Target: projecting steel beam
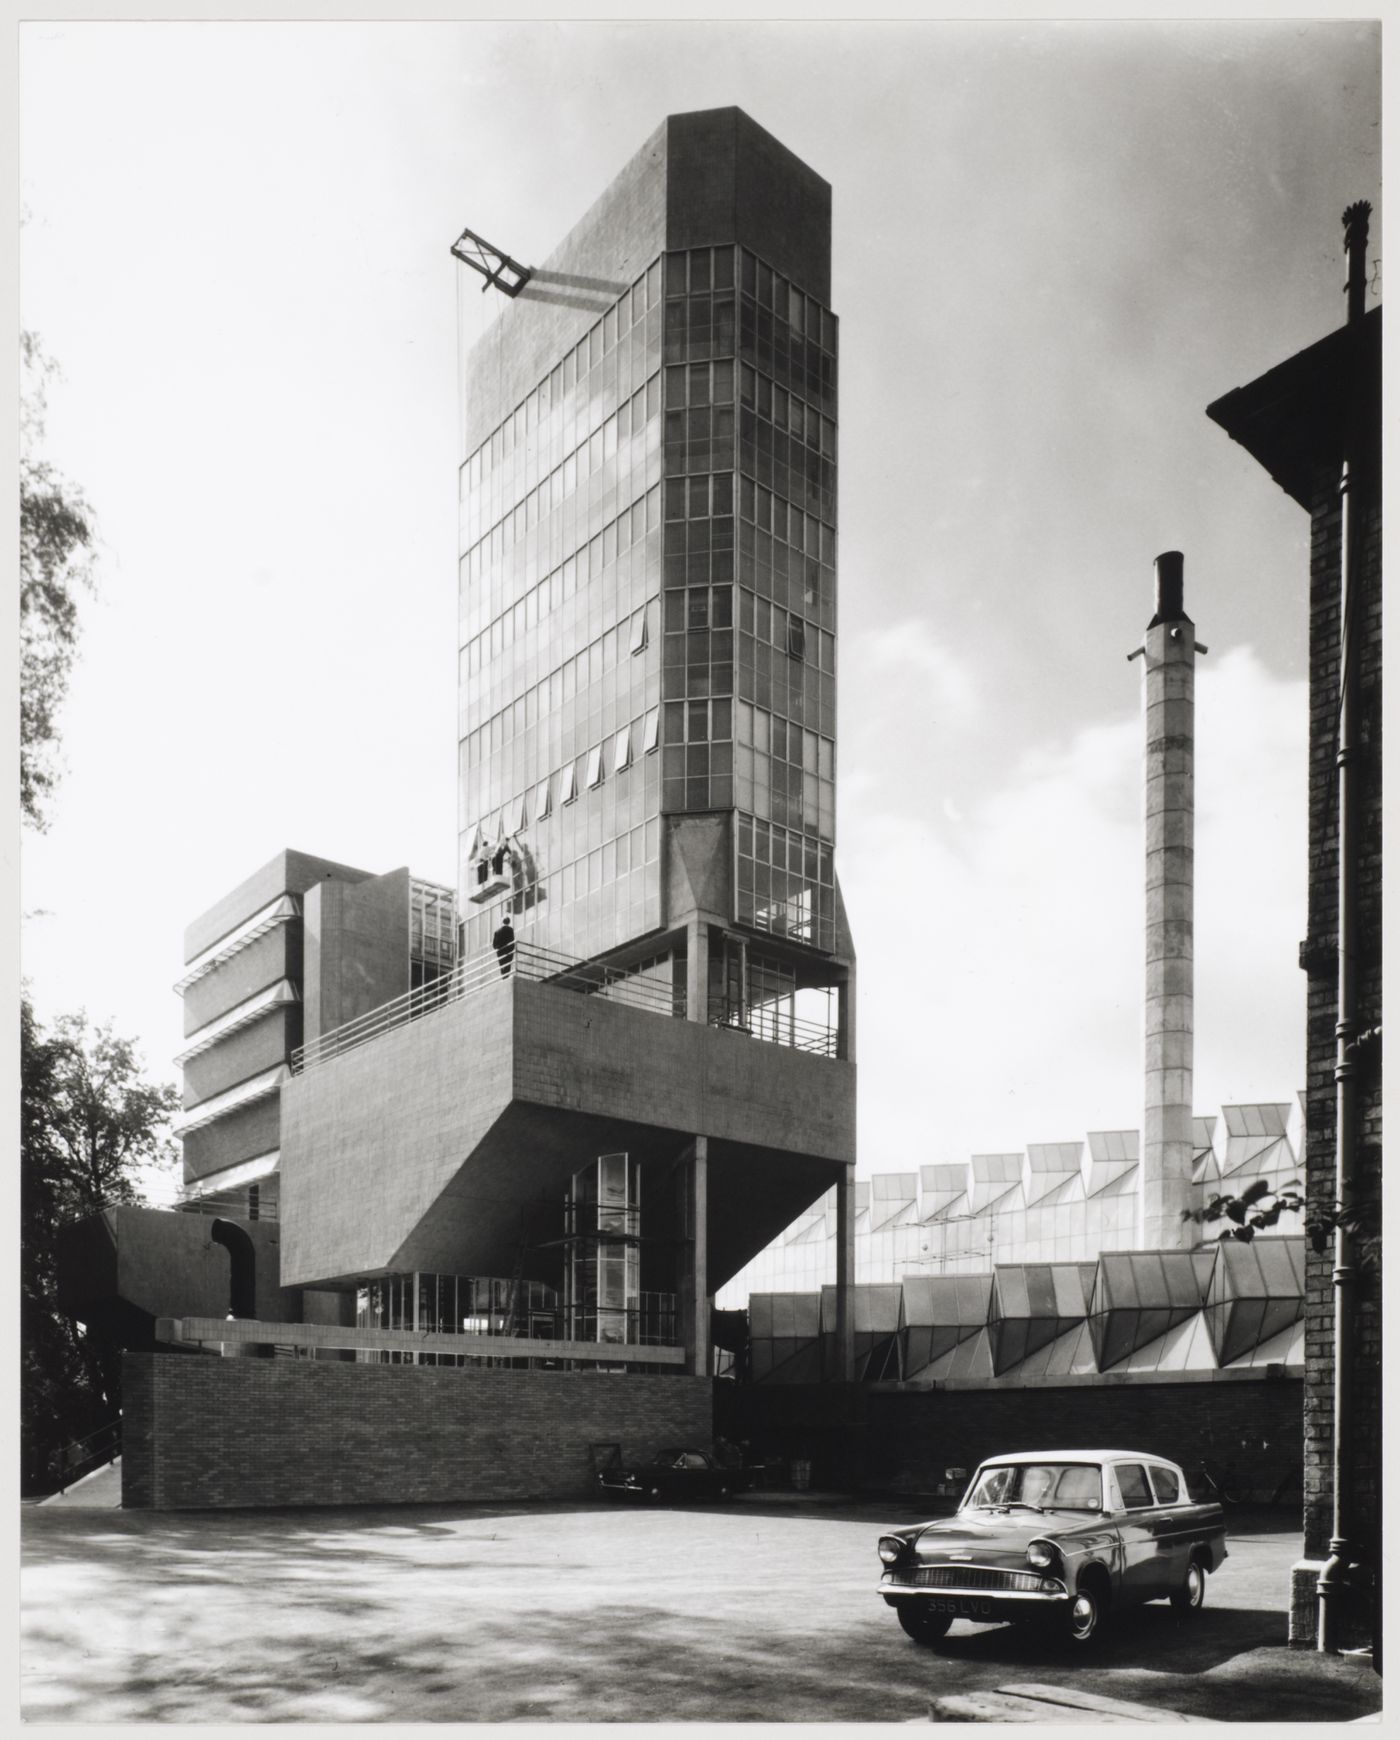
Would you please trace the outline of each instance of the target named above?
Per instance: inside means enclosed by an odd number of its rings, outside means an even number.
[[[482,291],[494,287],[511,297],[516,297],[533,275],[533,268],[521,265],[469,229],[465,229],[449,250],[458,259],[482,275],[485,280]]]

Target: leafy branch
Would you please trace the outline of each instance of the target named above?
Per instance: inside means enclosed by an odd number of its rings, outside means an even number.
[[[39,455],[43,439],[47,384],[58,373],[56,365],[45,357],[34,334],[21,334],[22,385],[20,427],[20,717],[21,737],[20,795],[22,820],[41,831],[47,826],[47,806],[58,781],[58,715],[66,695],[77,651],[79,594],[93,589],[94,524],[91,511],[81,493],[65,480]]]
[[[1258,1232],[1276,1227],[1284,1214],[1305,1215],[1305,1232],[1315,1252],[1323,1252],[1338,1226],[1367,1243],[1380,1239],[1380,1206],[1370,1201],[1355,1202],[1339,1212],[1334,1206],[1309,1212],[1302,1185],[1295,1180],[1276,1187],[1268,1178],[1258,1178],[1238,1195],[1226,1194],[1214,1197],[1200,1210],[1182,1210],[1182,1220],[1208,1226],[1223,1221],[1215,1237],[1249,1243]]]

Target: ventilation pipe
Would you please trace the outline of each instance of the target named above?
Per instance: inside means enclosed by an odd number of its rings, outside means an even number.
[[[1357,1011],[1356,899],[1360,781],[1358,717],[1362,501],[1373,480],[1361,475],[1367,447],[1354,407],[1348,407],[1339,494],[1342,523],[1340,599],[1339,692],[1337,750],[1338,946],[1335,1099],[1334,1353],[1332,1473],[1333,1519],[1328,1558],[1318,1580],[1318,1649],[1331,1654],[1341,1651],[1345,1605],[1358,1570],[1350,1473],[1355,1281],[1355,1236],[1347,1224],[1353,1207],[1358,1130],[1357,1079],[1361,1066]],[[1346,287],[1348,322],[1353,340],[1358,340],[1365,309],[1366,260],[1370,205],[1359,201],[1343,213],[1348,272]],[[1347,372],[1354,397],[1361,370],[1354,365]]]

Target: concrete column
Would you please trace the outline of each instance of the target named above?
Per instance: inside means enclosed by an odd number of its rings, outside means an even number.
[[[681,1202],[682,1243],[680,1247],[678,1290],[682,1341],[687,1354],[686,1370],[693,1375],[707,1376],[711,1367],[707,1218],[708,1138],[698,1135],[680,1163],[678,1180]]]
[[[856,968],[852,964],[846,971],[838,986],[838,1057],[854,1062],[856,1056]]]
[[[708,1021],[708,975],[709,925],[699,914],[692,914],[687,921],[687,1020],[704,1023]]]
[[[853,1164],[843,1167],[836,1185],[837,1206],[836,1251],[836,1305],[835,1370],[826,1375],[834,1381],[853,1382],[855,1377],[853,1306],[852,1292],[855,1266],[855,1173]]]
[[[1143,1137],[1140,1164],[1140,1242],[1143,1249],[1186,1250],[1199,1242],[1200,1227],[1181,1217],[1191,1206],[1193,1079],[1194,674],[1196,646],[1193,622],[1183,613],[1180,554],[1173,552],[1158,558],[1158,610],[1148,628],[1144,648],[1145,781],[1145,1009]]]

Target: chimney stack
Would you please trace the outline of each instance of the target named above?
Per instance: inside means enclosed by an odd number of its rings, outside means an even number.
[[[1144,649],[1145,787],[1145,963],[1144,1120],[1140,1168],[1140,1249],[1186,1250],[1199,1243],[1200,1226],[1181,1217],[1192,1205],[1193,1032],[1194,666],[1197,647],[1193,623],[1184,610],[1183,555],[1173,550],[1156,559],[1156,609],[1147,631]]]
[[[1344,210],[1344,244],[1347,267],[1346,294],[1348,323],[1359,321],[1365,315],[1367,255],[1371,206],[1368,201],[1359,201]]]

